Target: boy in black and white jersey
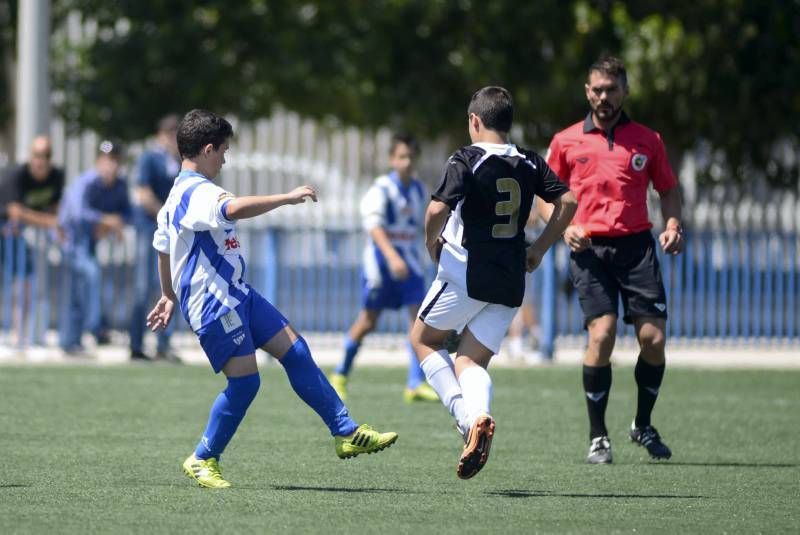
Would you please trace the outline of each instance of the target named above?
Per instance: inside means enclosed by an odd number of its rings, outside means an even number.
[[[460,478],[467,479],[475,475],[487,461],[495,424],[490,414],[492,383],[485,369],[496,352],[524,295],[525,272],[535,269],[550,246],[557,241],[575,213],[577,202],[569,190],[550,169],[542,157],[509,143],[508,135],[514,117],[511,94],[505,88],[489,86],[473,94],[468,111],[468,127],[472,144],[455,152],[447,162],[441,182],[432,195],[425,219],[426,244],[433,260],[439,264],[437,276],[421,305],[419,316],[411,332],[411,340],[427,379],[454,418],[466,442],[456,471]],[[533,244],[526,247],[524,229],[535,195],[554,205],[553,217]],[[462,333],[454,363],[442,346],[451,330]]]

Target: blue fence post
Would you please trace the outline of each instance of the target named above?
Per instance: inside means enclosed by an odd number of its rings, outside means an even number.
[[[719,305],[714,312],[718,322],[717,335],[721,337],[727,336],[729,329],[730,290],[729,283],[730,280],[729,273],[732,264],[731,259],[729,237],[724,230],[720,238],[722,247],[721,252],[722,262],[720,266],[719,285],[712,290],[718,292],[718,301]]]
[[[17,237],[16,244],[16,257],[17,293],[16,307],[19,313],[19,324],[18,328],[19,338],[17,342],[18,347],[23,347],[28,345],[29,337],[29,321],[31,316],[30,310],[26,310],[27,305],[25,288],[28,277],[26,270],[27,256],[27,251],[25,239],[22,234],[22,229],[20,229],[20,233]]]
[[[787,241],[785,233],[781,233],[778,238],[778,247],[775,274],[775,294],[776,298],[775,309],[775,330],[773,333],[775,336],[782,337],[786,335],[785,322],[785,315],[784,308],[787,301],[784,288],[784,280],[786,272],[786,257]]]
[[[762,303],[762,277],[764,261],[764,253],[763,248],[764,238],[748,233],[748,240],[749,244],[748,248],[751,252],[753,264],[751,268],[753,277],[752,290],[751,327],[751,336],[758,338],[762,335],[761,323]]]
[[[705,299],[706,287],[706,273],[707,265],[711,264],[709,251],[711,250],[710,241],[711,236],[705,232],[700,235],[693,247],[697,252],[694,265],[692,263],[692,270],[696,275],[696,285],[693,299],[695,303],[695,317],[693,322],[694,328],[694,337],[701,337],[705,336],[706,328],[708,304]]]
[[[540,267],[542,274],[541,322],[542,338],[540,348],[543,355],[546,359],[552,359],[554,352],[554,345],[556,333],[556,273],[555,252],[553,247],[545,254]]]
[[[35,343],[37,338],[39,311],[37,304],[38,286],[39,258],[41,254],[42,247],[39,238],[41,230],[35,229],[34,237],[33,241],[34,245],[31,249],[31,255],[32,271],[30,275],[26,274],[26,280],[29,280],[29,294],[27,297],[23,294],[23,302],[25,307],[27,318],[27,323],[24,327],[25,337],[25,345],[30,345]]]
[[[34,287],[31,291],[31,299],[32,307],[36,313],[35,328],[32,340],[34,345],[44,345],[45,335],[49,327],[50,305],[49,293],[50,289],[49,280],[49,268],[47,255],[49,243],[49,233],[45,230],[37,230],[37,241],[34,280],[38,282],[41,278],[41,288]]]
[[[716,255],[719,236],[708,235],[709,241],[706,251],[706,268],[707,272],[706,281],[707,296],[706,303],[706,312],[705,317],[708,323],[706,333],[711,336],[719,336],[718,325],[716,314],[719,308],[718,303],[718,298],[720,293],[717,286]]]
[[[731,264],[731,296],[730,319],[729,323],[730,327],[730,335],[738,338],[741,334],[740,321],[742,305],[741,292],[741,283],[743,267],[740,238],[731,236],[731,251],[732,255]]]
[[[675,256],[665,256],[668,262],[672,263],[673,268],[674,284],[673,289],[674,309],[676,313],[672,322],[674,327],[672,336],[679,337],[685,336],[684,323],[684,300],[685,302],[684,289],[685,272],[684,265],[686,254]]]
[[[764,238],[766,245],[766,250],[764,258],[764,282],[763,325],[762,334],[766,336],[774,336],[777,330],[773,323],[773,305],[775,297],[773,291],[773,276],[775,271],[774,260],[774,255],[772,254],[773,244],[773,239],[771,235],[767,234]]]
[[[277,290],[278,286],[278,243],[277,230],[271,227],[262,232],[262,240],[261,255],[264,260],[263,279],[261,283],[265,298],[277,308],[278,294]]]
[[[11,326],[13,283],[13,279],[14,267],[12,262],[13,254],[13,236],[9,233],[5,234],[9,227],[3,227],[4,234],[2,237],[4,243],[3,252],[3,299],[2,308],[3,312],[2,329],[7,332],[9,331]]]
[[[667,299],[667,308],[669,316],[669,321],[667,321],[667,336],[670,337],[675,333],[674,322],[676,313],[675,303],[673,277],[673,271],[672,260],[662,253],[661,248],[657,246],[656,250],[662,273]]]
[[[683,278],[684,305],[683,316],[681,323],[683,337],[691,337],[696,335],[695,327],[697,322],[697,306],[695,282],[695,250],[697,239],[691,239],[689,247],[686,247],[682,260],[683,268],[682,272]]]
[[[790,236],[788,251],[789,260],[787,284],[787,289],[786,293],[788,300],[786,310],[786,315],[787,337],[792,339],[797,335],[796,314],[797,299],[796,290],[797,264],[798,260],[797,255],[797,243],[798,235],[793,232]]]
[[[742,335],[746,338],[752,337],[752,269],[751,252],[750,247],[751,243],[750,236],[746,233],[744,236],[745,244],[742,252],[743,268],[742,300],[743,304],[742,310],[744,318],[742,325]]]

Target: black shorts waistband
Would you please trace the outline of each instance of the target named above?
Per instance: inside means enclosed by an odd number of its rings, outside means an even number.
[[[627,235],[609,237],[611,236],[591,236],[592,245],[609,245],[618,247],[631,244],[642,243],[648,241],[653,240],[653,236],[650,230],[643,231]]]

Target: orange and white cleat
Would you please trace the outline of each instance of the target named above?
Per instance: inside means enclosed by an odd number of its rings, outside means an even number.
[[[469,431],[467,440],[459,460],[457,471],[458,477],[462,479],[469,479],[476,475],[483,467],[487,463],[495,428],[495,421],[488,415],[480,415],[472,425]]]

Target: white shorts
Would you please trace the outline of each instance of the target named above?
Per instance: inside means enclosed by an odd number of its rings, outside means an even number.
[[[437,278],[432,284],[420,307],[419,318],[427,325],[440,330],[454,330],[461,333],[466,326],[479,342],[496,354],[498,353],[503,339],[519,307],[509,307],[504,305],[484,302],[468,297],[467,291],[448,281],[444,281]]]

